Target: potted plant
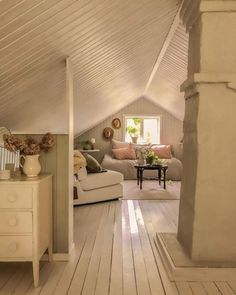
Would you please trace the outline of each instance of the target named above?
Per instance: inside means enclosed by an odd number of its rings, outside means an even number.
[[[127,131],[131,137],[133,143],[137,144],[137,142],[139,134],[139,129],[137,127],[131,126],[127,126]]]
[[[80,142],[79,143],[79,144],[82,148],[84,150],[91,150],[93,145],[91,141],[89,140],[85,140]]]
[[[149,150],[146,152],[146,163],[151,165],[158,162],[158,158],[153,151]]]

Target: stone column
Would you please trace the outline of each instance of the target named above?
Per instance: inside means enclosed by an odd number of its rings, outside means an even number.
[[[215,262],[219,265],[229,262],[236,262],[236,1],[185,0],[180,14],[189,32],[189,46],[188,79],[182,86],[182,90],[185,91],[186,108],[184,127],[183,163],[184,167],[179,216],[178,240],[193,260]]]

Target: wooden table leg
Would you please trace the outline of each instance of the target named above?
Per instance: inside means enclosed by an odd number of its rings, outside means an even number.
[[[161,168],[158,168],[158,175],[159,185],[161,185]]]
[[[140,172],[139,171],[140,168],[137,168],[137,185],[139,185]]]
[[[164,180],[164,189],[166,189],[166,169],[164,167],[163,171],[164,177],[163,182]]]
[[[143,174],[143,170],[141,167],[140,172],[140,190],[142,190]]]

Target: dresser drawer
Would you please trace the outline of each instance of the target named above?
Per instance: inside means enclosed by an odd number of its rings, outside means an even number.
[[[4,209],[11,208],[32,208],[32,198],[33,192],[32,187],[27,186],[29,187],[18,185],[14,185],[14,187],[9,185],[2,185],[0,188],[0,208],[6,208]]]
[[[31,233],[32,231],[32,213],[30,212],[0,212],[0,235],[6,233]]]
[[[28,258],[32,257],[32,236],[0,236],[0,260],[6,258]]]

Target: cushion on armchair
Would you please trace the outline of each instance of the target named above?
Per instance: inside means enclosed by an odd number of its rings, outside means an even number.
[[[99,173],[103,171],[103,169],[96,159],[90,155],[86,153],[85,152],[84,156],[86,160],[87,164],[86,168],[87,168],[88,173]]]
[[[82,168],[86,166],[86,160],[84,156],[82,155],[80,151],[76,150],[74,150],[74,173],[76,173]]]

